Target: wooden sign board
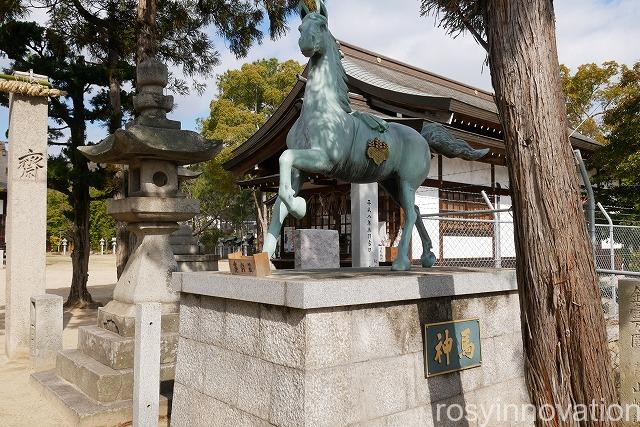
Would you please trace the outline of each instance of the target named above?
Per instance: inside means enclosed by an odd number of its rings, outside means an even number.
[[[471,319],[425,324],[425,348],[424,352],[426,373],[427,378],[434,376],[480,366],[482,362],[479,319]]]
[[[270,264],[268,255],[265,251],[251,256],[245,256],[240,252],[235,252],[228,255],[229,263],[229,271],[234,275],[241,275],[261,277],[270,275]]]

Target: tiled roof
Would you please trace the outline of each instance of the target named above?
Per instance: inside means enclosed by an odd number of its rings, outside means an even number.
[[[343,65],[348,76],[372,85],[378,87],[401,93],[424,96],[448,98],[452,98],[464,103],[493,112],[497,112],[497,108],[493,102],[423,79],[407,74],[351,56],[345,56],[342,61]]]

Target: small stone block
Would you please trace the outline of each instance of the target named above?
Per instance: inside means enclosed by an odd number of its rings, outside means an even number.
[[[50,369],[54,367],[56,362],[56,355],[58,351],[62,350],[63,316],[63,298],[56,295],[44,294],[31,297],[30,312],[30,351],[32,368],[38,371]]]
[[[328,269],[340,267],[339,245],[338,230],[310,229],[295,230],[294,237],[295,269]]]

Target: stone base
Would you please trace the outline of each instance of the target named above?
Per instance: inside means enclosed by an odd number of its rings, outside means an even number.
[[[178,265],[178,272],[184,272],[209,271],[218,271],[218,261],[216,256],[212,254],[206,255],[175,255],[175,258]]]
[[[472,415],[469,405],[488,410],[529,403],[525,386],[517,288],[513,271],[432,268],[400,273],[381,269],[350,269],[315,271],[277,271],[265,278],[235,276],[222,273],[174,273],[174,289],[182,291],[179,338],[172,420],[174,426],[212,425],[340,426],[346,425],[429,426],[462,425],[460,419],[447,420],[447,409],[453,405],[451,416]],[[424,354],[423,324],[471,318],[480,319],[482,363],[479,367],[426,378]],[[483,425],[533,425],[528,419],[485,420]]]
[[[135,329],[135,313],[136,305],[112,300],[106,306],[98,308],[98,326],[104,329],[125,337],[134,337]],[[162,304],[162,317],[161,324],[162,332],[178,332],[178,319],[179,303],[170,303],[166,304]]]
[[[35,373],[31,377],[31,384],[40,390],[44,398],[57,407],[60,413],[64,414],[70,425],[81,427],[114,426],[126,425],[133,417],[133,400],[127,400],[108,403],[100,403],[88,397],[66,381],[57,376],[53,370]],[[161,389],[159,418],[159,425],[168,425],[168,418],[170,413],[172,389],[169,384]]]
[[[295,270],[318,269],[334,269],[340,267],[339,236],[337,230],[314,229],[295,229],[294,234]]]
[[[80,425],[118,425],[132,420],[133,399],[135,328],[134,305],[112,301],[98,311],[98,326],[85,326],[78,329],[78,350],[63,350],[57,354],[55,369],[32,375],[32,380],[43,388],[50,399],[56,400],[58,404],[74,423]],[[161,326],[161,364],[160,379],[161,383],[171,383],[175,375],[175,365],[178,334],[178,315],[173,304],[168,304],[163,307]],[[161,405],[161,415],[167,415],[169,407],[165,398]]]

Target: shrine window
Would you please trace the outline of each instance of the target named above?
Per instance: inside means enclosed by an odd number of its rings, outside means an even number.
[[[482,237],[493,236],[493,213],[472,215],[467,214],[453,215],[448,215],[443,218],[458,218],[479,220],[478,222],[447,220],[440,220],[440,231],[441,235],[455,236]],[[440,212],[473,211],[487,210],[489,208],[480,194],[455,191],[440,190]]]

